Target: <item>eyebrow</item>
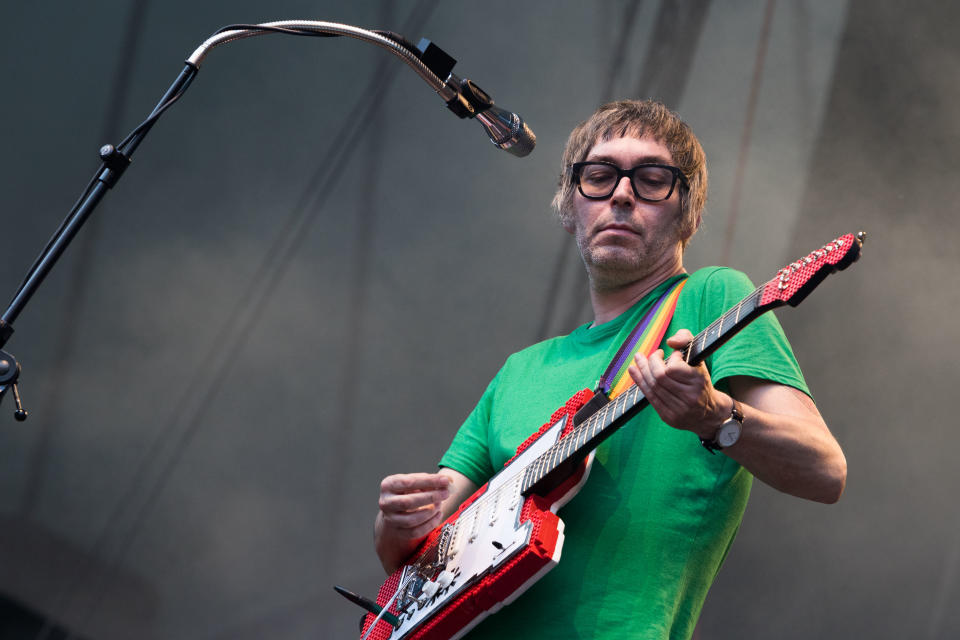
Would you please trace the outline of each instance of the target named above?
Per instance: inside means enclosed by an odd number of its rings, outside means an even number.
[[[631,166],[636,166],[642,164],[660,164],[669,165],[671,164],[668,158],[658,155],[648,155],[639,157],[635,163]],[[586,161],[604,161],[619,166],[615,158],[609,155],[604,154],[596,155],[588,154]]]

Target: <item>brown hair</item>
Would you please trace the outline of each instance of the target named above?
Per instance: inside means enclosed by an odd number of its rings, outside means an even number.
[[[569,222],[576,188],[570,169],[573,163],[585,160],[588,153],[597,143],[619,137],[650,137],[664,144],[670,152],[674,163],[687,178],[689,189],[680,186],[681,212],[680,228],[684,247],[700,225],[705,204],[708,180],[705,155],[700,143],[689,126],[663,104],[652,100],[622,100],[603,105],[587,120],[579,125],[571,132],[562,156],[562,167],[557,191],[551,204],[564,224]]]

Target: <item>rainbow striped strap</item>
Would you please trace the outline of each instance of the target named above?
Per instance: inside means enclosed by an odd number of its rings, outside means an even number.
[[[660,298],[634,329],[621,346],[598,383],[597,388],[602,390],[612,400],[634,384],[627,372],[634,355],[639,351],[648,356],[660,345],[675,310],[679,294],[687,280],[685,276],[673,284]]]

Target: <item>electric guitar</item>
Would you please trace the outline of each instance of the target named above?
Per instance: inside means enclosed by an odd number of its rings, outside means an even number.
[[[586,389],[577,393],[517,449],[516,455],[428,536],[402,567],[388,578],[380,588],[374,613],[367,614],[362,621],[362,640],[446,640],[462,636],[482,620],[516,598],[558,563],[562,550],[564,524],[556,514],[578,491],[586,480],[596,447],[648,403],[638,388],[633,386],[609,402]],[[698,364],[759,315],[783,305],[797,306],[828,274],[845,268],[858,259],[865,233],[844,235],[787,266],[694,337],[682,353],[687,362]]]

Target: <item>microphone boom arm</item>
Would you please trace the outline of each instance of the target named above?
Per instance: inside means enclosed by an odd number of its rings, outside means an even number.
[[[536,137],[519,116],[495,106],[489,95],[468,79],[462,80],[451,72],[457,61],[427,39],[421,40],[416,53],[402,43],[378,32],[340,23],[318,21],[295,20],[272,22],[254,25],[233,25],[222,29],[202,43],[185,62],[197,69],[210,51],[217,46],[239,39],[276,32],[303,35],[346,36],[374,44],[394,54],[415,71],[447,104],[448,108],[461,118],[477,118],[494,145],[518,157],[527,156],[535,145]]]
[[[207,39],[187,58],[186,63],[198,68],[212,49],[220,45],[240,39],[273,33],[290,33],[296,35],[322,35],[350,37],[377,45],[398,57],[414,70],[426,83],[446,101],[456,98],[457,91],[442,80],[421,61],[419,57],[400,43],[374,31],[339,23],[320,21],[290,20],[270,22],[254,25],[237,25],[225,28]]]

